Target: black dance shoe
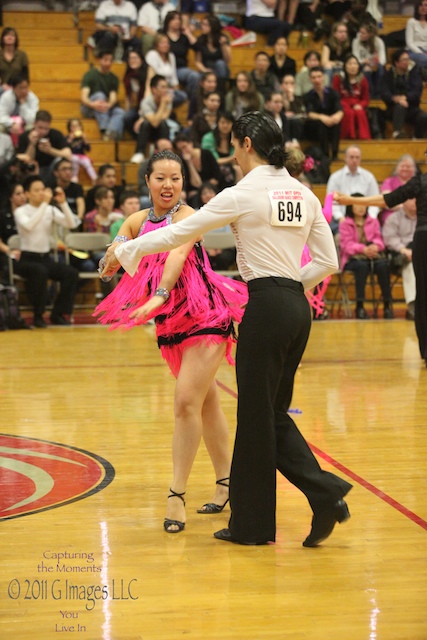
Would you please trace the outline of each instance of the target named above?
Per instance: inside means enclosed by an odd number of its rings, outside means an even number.
[[[306,540],[302,543],[304,547],[315,547],[331,535],[336,522],[342,523],[350,518],[350,514],[347,503],[343,499],[339,499],[330,509],[320,511],[319,513],[313,515],[312,522],[312,528],[310,533]]]
[[[206,514],[214,514],[222,512],[224,508],[229,501],[228,497],[223,505],[219,505],[215,503],[208,503],[204,504],[201,508],[197,510],[197,513]],[[216,481],[216,484],[229,488],[229,484],[226,484],[226,481],[229,481],[229,477],[221,479]]]
[[[257,542],[245,542],[239,541],[233,538],[228,527],[214,533],[214,537],[220,540],[230,542],[237,544],[251,546],[256,546],[269,544],[269,541]]]
[[[164,528],[167,533],[178,533],[183,531],[185,527],[185,522],[180,521],[166,518],[164,520]],[[170,488],[170,495],[167,497],[170,498],[177,497],[181,499],[185,507],[185,501],[183,497],[185,494],[185,492],[181,493],[177,493]],[[176,527],[178,528],[171,529],[172,526]]]

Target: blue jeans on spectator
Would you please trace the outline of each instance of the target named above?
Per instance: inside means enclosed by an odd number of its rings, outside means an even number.
[[[179,106],[188,100],[188,96],[187,93],[181,90],[174,90],[173,97],[173,106],[174,108]]]
[[[106,132],[112,137],[116,139],[121,139],[123,135],[124,121],[124,110],[116,105],[104,113],[99,112],[84,105],[81,105],[81,111],[84,118],[95,118],[102,133]],[[89,101],[104,100],[108,100],[108,98],[103,92],[96,92],[89,97]]]
[[[194,96],[197,92],[198,86],[201,74],[194,70],[187,67],[177,68],[177,76],[180,83],[184,84],[187,92],[189,96]]]
[[[130,108],[129,110],[124,112],[124,126],[125,130],[129,132],[136,139],[136,134],[133,128],[135,123],[138,119],[139,115],[138,114],[138,108]]]

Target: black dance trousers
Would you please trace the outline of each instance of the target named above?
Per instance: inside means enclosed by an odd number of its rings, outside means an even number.
[[[423,359],[427,359],[427,229],[423,230],[416,230],[413,241],[413,250],[412,259],[416,282],[416,297],[414,310],[415,316],[415,326],[419,344],[420,354]]]
[[[78,284],[79,279],[78,270],[72,266],[57,262],[52,259],[49,254],[42,254],[22,251],[20,260],[13,266],[16,273],[25,279],[26,292],[34,310],[34,315],[38,316],[43,314],[47,303],[48,295],[47,283],[49,279],[60,282],[60,290],[55,300],[52,312],[52,316],[59,315],[70,315],[73,309],[74,299]]]
[[[334,474],[322,470],[307,443],[288,413],[293,391],[294,377],[307,343],[311,325],[311,313],[301,283],[285,278],[269,277],[248,282],[249,300],[239,331],[236,361],[238,396],[237,428],[230,477],[230,502],[232,513],[229,524],[231,535],[240,542],[263,542],[275,540],[276,482],[276,469],[306,495],[313,512],[328,508],[349,491],[352,485]]]

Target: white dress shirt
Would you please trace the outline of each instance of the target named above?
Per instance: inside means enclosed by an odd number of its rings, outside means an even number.
[[[379,189],[377,181],[375,177],[371,172],[360,167],[353,173],[349,169],[347,165],[341,169],[331,174],[328,180],[326,194],[336,191],[349,195],[357,193],[367,196],[379,195]],[[339,220],[345,216],[346,206],[334,203],[332,211],[334,220]],[[381,208],[377,207],[369,207],[367,212],[376,219]]]
[[[120,4],[116,5],[112,0],[104,0],[99,6],[95,14],[95,22],[101,23],[108,26],[119,25],[122,30],[122,34],[125,39],[129,39],[130,35],[130,28],[137,25],[137,10],[134,4],[129,0],[122,0]]]
[[[13,125],[12,115],[19,115],[24,121],[27,128],[31,127],[34,123],[36,114],[39,109],[39,99],[33,92],[29,91],[26,100],[18,105],[17,104],[17,99],[13,89],[8,89],[0,96],[0,124],[8,129]],[[18,114],[14,113],[17,106],[18,106]]]
[[[237,261],[240,274],[245,281],[270,276],[286,277],[302,283],[305,289],[310,289],[338,268],[337,254],[331,230],[324,217],[319,200],[311,191],[289,175],[286,169],[277,169],[268,165],[262,165],[253,169],[235,186],[225,189],[197,212],[184,220],[121,244],[115,250],[115,255],[128,273],[132,276],[136,273],[141,258],[146,255],[170,250],[197,237],[202,233],[230,224],[236,239]],[[306,222],[303,226],[273,226],[272,221],[274,208],[271,199],[275,190],[288,192],[287,199],[294,201],[299,198]],[[309,247],[312,261],[301,268],[301,257],[305,243]]]
[[[79,217],[72,212],[67,202],[61,205],[61,210],[55,206],[44,202],[39,207],[35,207],[27,203],[14,211],[14,216],[20,240],[20,250],[37,253],[49,253],[51,246],[51,240],[53,229],[53,223],[69,229],[76,228],[80,223]]]

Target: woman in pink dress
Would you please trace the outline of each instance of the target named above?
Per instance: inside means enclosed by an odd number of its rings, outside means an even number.
[[[127,329],[154,318],[159,348],[176,380],[175,399],[175,428],[172,447],[174,469],[164,526],[166,533],[177,533],[185,528],[184,496],[187,482],[202,435],[213,463],[217,480],[213,502],[203,505],[199,513],[219,513],[228,501],[228,482],[230,463],[227,422],[220,406],[215,374],[224,356],[232,364],[231,349],[236,340],[233,323],[241,320],[247,299],[246,285],[214,273],[199,238],[171,251],[142,258],[134,278],[125,273],[117,287],[95,310],[102,323]],[[165,150],[151,157],[147,166],[146,181],[151,193],[152,207],[138,212],[126,219],[108,252],[113,252],[117,244],[147,233],[157,228],[175,223],[191,215],[195,211],[180,201],[183,184],[183,167],[181,159],[171,151]]]

